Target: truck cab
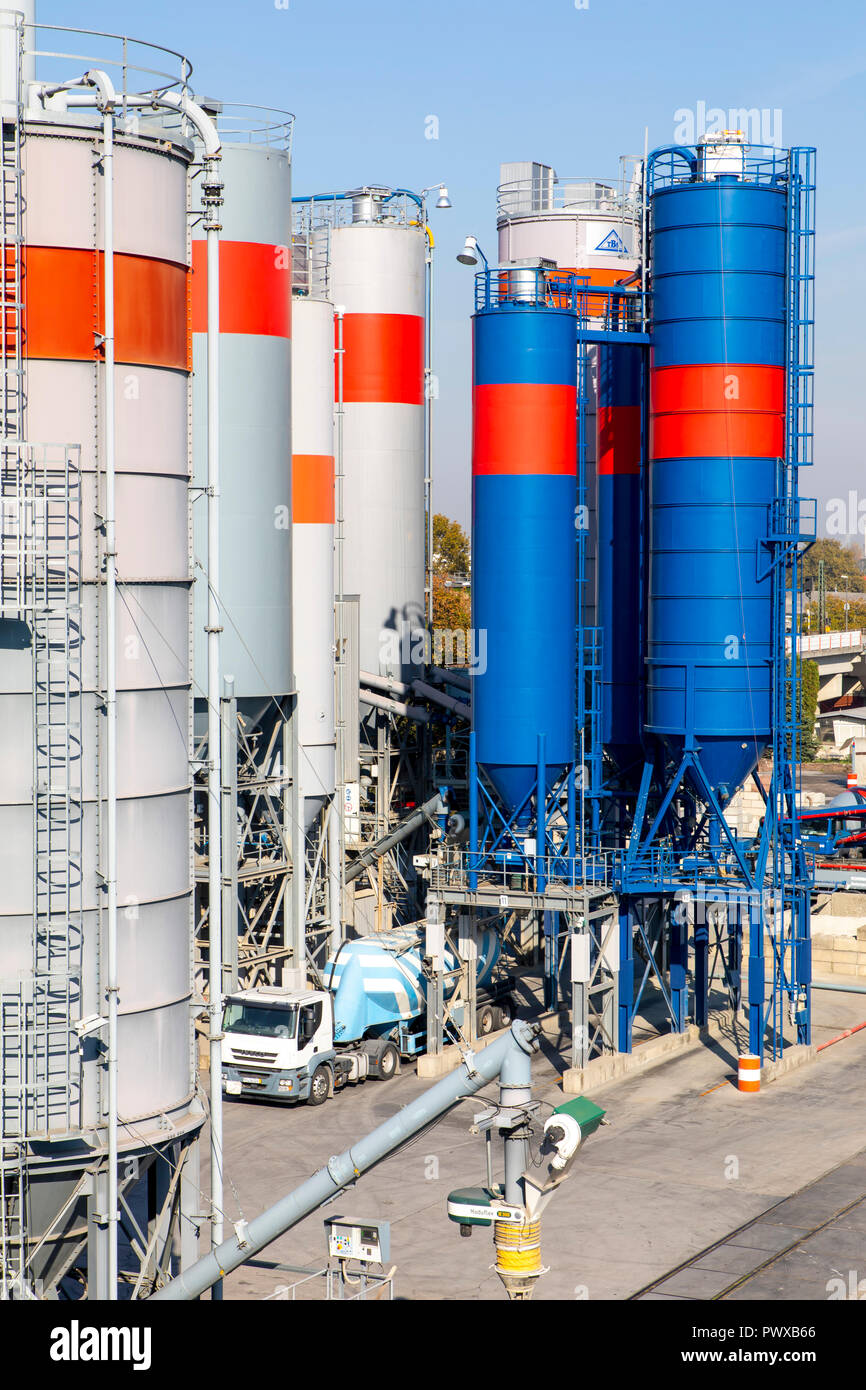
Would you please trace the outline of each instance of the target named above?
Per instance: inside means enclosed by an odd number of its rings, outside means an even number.
[[[237,992],[224,1000],[222,1045],[223,1089],[228,1096],[259,1096],[287,1102],[308,1101],[319,1104],[333,1091],[334,1077],[333,1001],[329,992],[314,990],[290,990],[275,985]]]

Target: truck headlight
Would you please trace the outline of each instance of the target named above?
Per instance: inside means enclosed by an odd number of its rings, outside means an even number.
[[[291,1091],[293,1088],[293,1083],[291,1079],[281,1079],[279,1082],[279,1090]]]

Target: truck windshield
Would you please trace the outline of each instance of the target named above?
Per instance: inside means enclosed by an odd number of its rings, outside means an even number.
[[[256,1004],[245,1001],[230,1001],[225,1006],[223,1021],[224,1032],[239,1033],[278,1038],[291,1038],[295,1036],[297,1024],[297,1006],[276,1007]]]

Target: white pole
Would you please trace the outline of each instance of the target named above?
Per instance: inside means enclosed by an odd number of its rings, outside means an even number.
[[[329,836],[329,856],[331,948],[336,952],[343,938],[342,918],[344,889],[345,839],[345,821],[346,677],[344,613],[344,321],[345,308],[335,305],[336,337],[335,470],[335,634],[336,644],[335,685],[336,704],[335,743],[336,772],[334,804],[331,811],[334,833]]]
[[[109,1300],[117,1300],[118,1266],[118,1002],[117,895],[117,585],[115,480],[116,476],[114,258],[114,209],[113,186],[114,121],[112,103],[103,107],[103,205],[104,275],[105,489],[106,658],[107,842],[107,982],[108,1028],[107,1068],[108,1090],[108,1157],[107,1212],[108,1236],[107,1292]]]
[[[221,1037],[222,1000],[222,943],[221,690],[221,635],[219,597],[220,567],[219,336],[220,312],[219,276],[220,256],[218,207],[207,205],[206,212],[207,258],[207,415],[207,496],[208,542],[207,565],[208,601],[207,636],[208,660],[207,702],[208,706],[208,833],[209,905],[209,1007],[211,1245],[215,1250],[223,1241],[222,1106]],[[222,1298],[222,1280],[213,1286],[212,1299]]]

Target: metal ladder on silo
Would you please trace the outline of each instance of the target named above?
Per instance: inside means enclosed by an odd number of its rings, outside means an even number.
[[[70,451],[62,450],[62,459],[46,446],[44,455],[30,458],[35,493],[34,604],[32,608],[34,729],[34,878],[33,999],[32,1003],[29,1089],[33,1131],[73,1129],[80,1090],[78,1045],[69,1022],[80,1013],[82,926],[81,882],[82,878],[83,800],[81,781],[81,694],[80,487],[78,469]]]
[[[2,1041],[0,1052],[0,1300],[4,1301],[10,1298],[14,1289],[19,1286],[26,1262],[26,1234],[25,1205],[26,1201],[25,1112],[25,1002],[20,992],[0,994],[0,1034]]]
[[[22,526],[24,484],[22,437],[24,408],[22,296],[23,290],[22,143],[23,117],[20,80],[17,118],[3,121],[0,130],[0,275],[3,281],[0,308],[0,438],[3,442],[0,489],[0,614],[27,621],[28,577],[26,526]],[[27,1179],[26,1144],[28,1128],[27,1081],[28,1024],[26,991],[20,984],[16,990],[0,993],[0,1299],[8,1299],[25,1276]]]
[[[23,436],[23,359],[22,322],[23,306],[22,129],[22,114],[20,106],[17,120],[2,122],[2,138],[0,142],[0,251],[2,255],[2,289],[3,311],[0,321],[0,370],[2,374],[0,385],[0,410],[3,437],[17,439]]]

